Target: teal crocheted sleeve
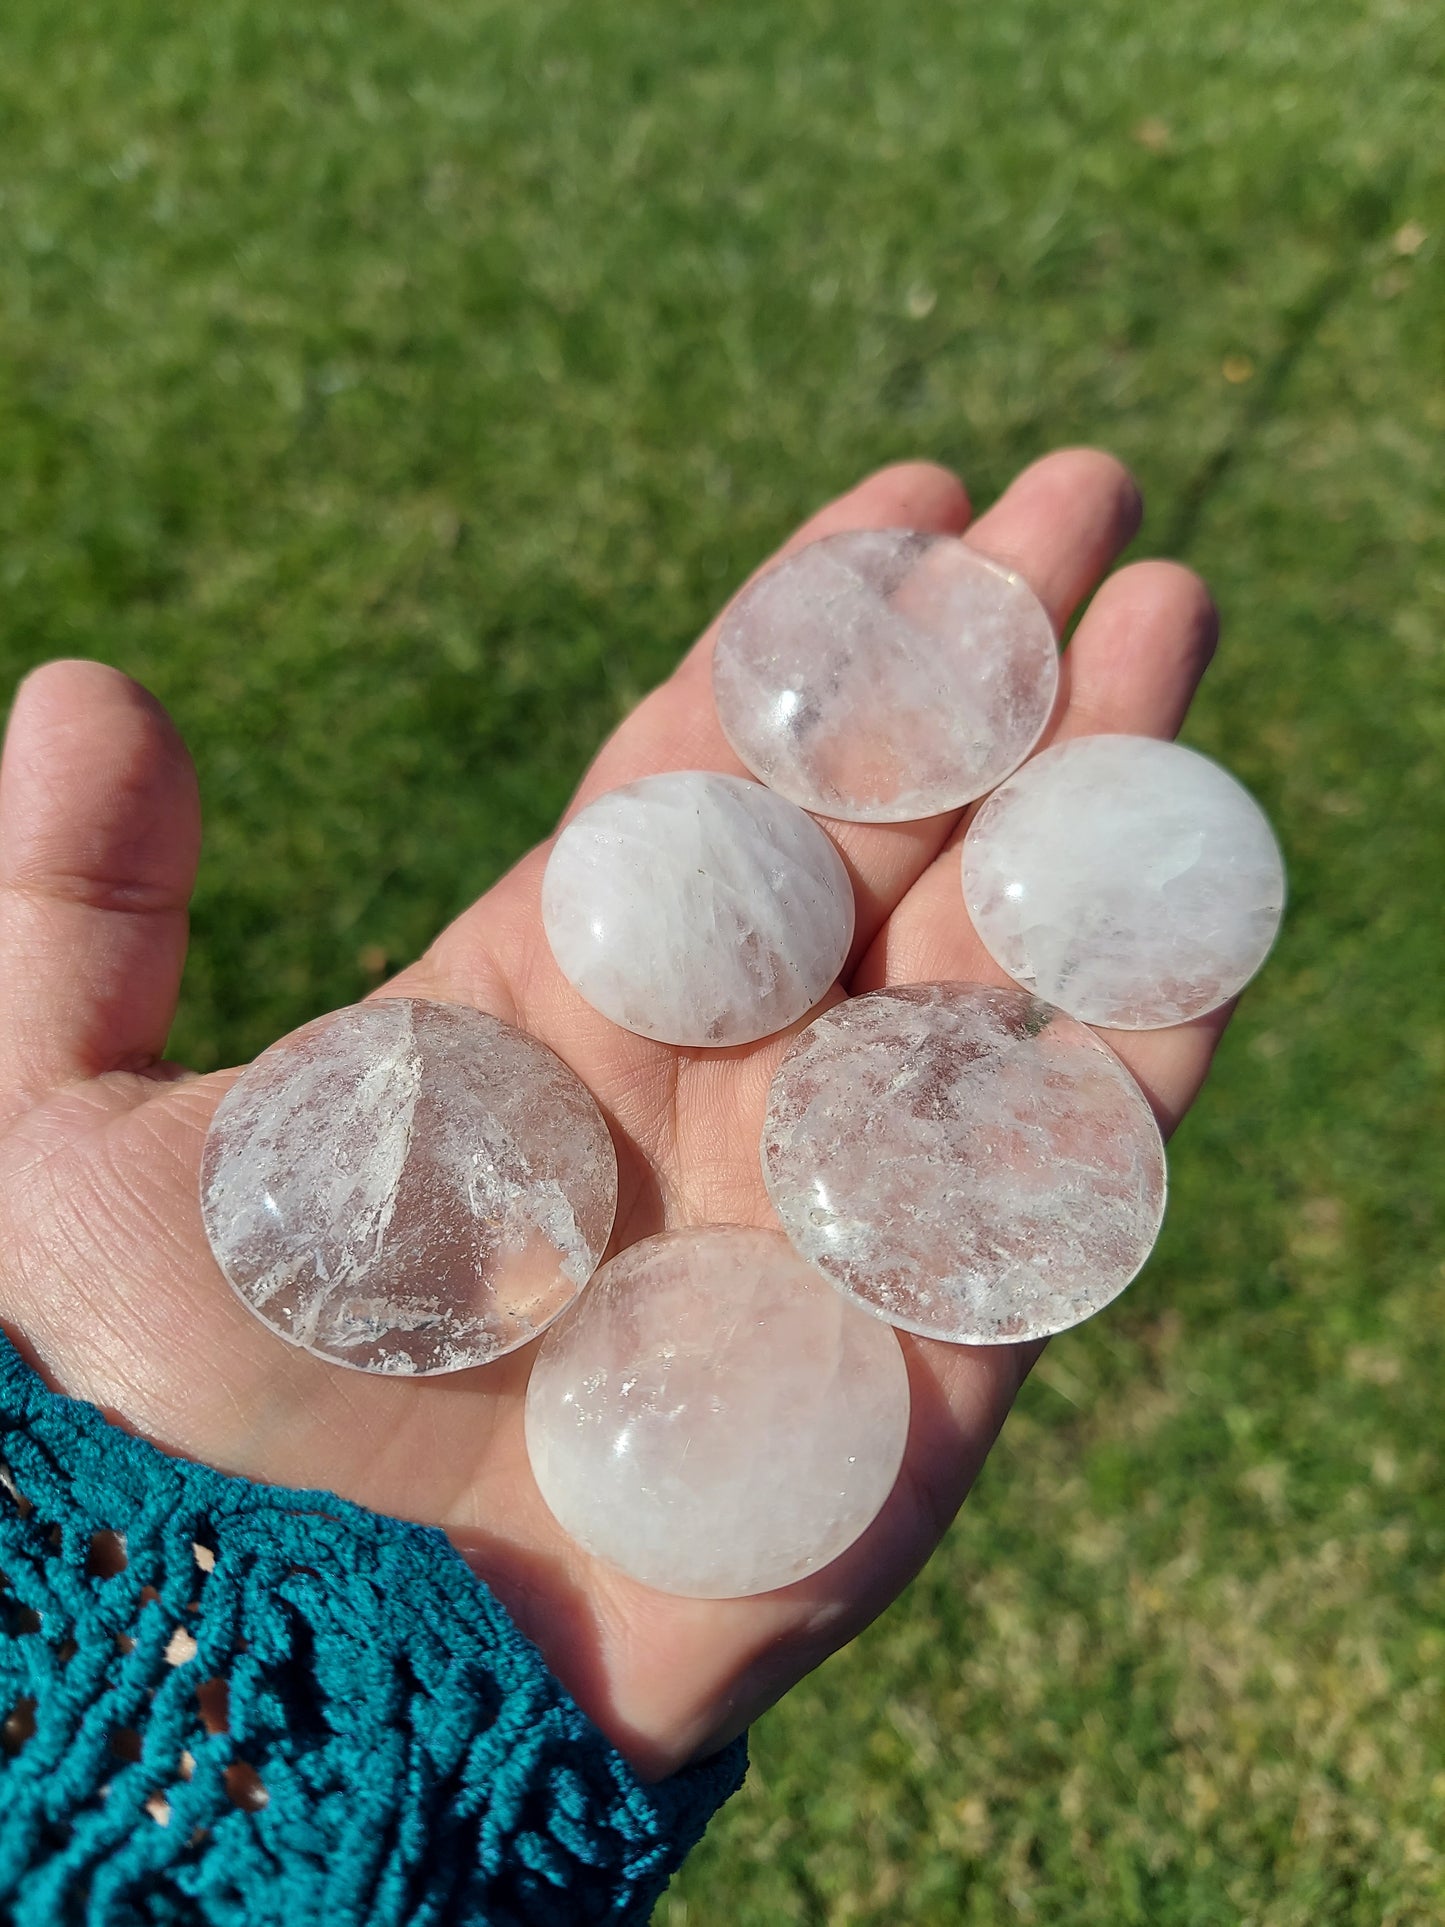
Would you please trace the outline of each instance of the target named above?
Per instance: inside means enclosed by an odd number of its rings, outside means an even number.
[[[332,1495],[261,1487],[167,1455],[107,1424],[93,1407],[49,1392],[0,1337],[0,1916],[17,1927],[139,1927],[139,1923],[224,1923],[226,1927],[565,1927],[645,1921],[668,1878],[745,1772],[743,1743],[656,1786],[645,1786],[575,1704],[442,1534],[371,1514]]]

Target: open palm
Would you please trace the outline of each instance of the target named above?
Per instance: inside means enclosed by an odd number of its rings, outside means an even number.
[[[563,1536],[541,1502],[524,1457],[521,1416],[531,1349],[477,1369],[426,1381],[360,1376],[283,1345],[242,1308],[222,1281],[202,1234],[197,1175],[208,1120],[235,1071],[195,1079],[159,1062],[179,991],[200,830],[193,772],[174,728],[149,695],[113,669],[71,661],[37,671],[16,698],[0,785],[0,1313],[15,1341],[48,1380],[169,1449],[257,1479],[330,1489],[384,1512],[443,1526],[592,1716],[646,1773],[661,1773],[722,1742],[881,1609],[927,1557],[977,1472],[1033,1355],[1026,1347],[954,1347],[904,1336],[915,1407],[906,1463],[885,1511],[850,1552],[811,1578],[757,1599],[706,1601],[665,1598],[600,1565]],[[725,1051],[674,1049],[623,1032],[584,1005],[553,964],[538,913],[546,846],[532,852],[378,995],[419,994],[483,1009],[544,1039],[597,1094],[618,1143],[621,1193],[613,1250],[670,1225],[772,1222],[757,1156],[766,1088],[788,1038]],[[1025,575],[1060,627],[1094,590],[1138,525],[1138,494],[1110,457],[1074,449],[1035,463],[977,523],[955,478],[921,463],[884,470],[820,512],[788,546],[842,529],[901,526],[959,534]],[[1137,563],[1100,586],[1066,650],[1063,692],[1050,737],[1108,730],[1172,736],[1214,647],[1215,613],[1200,582],[1171,563]],[[839,996],[902,981],[1003,980],[967,924],[956,871],[959,816],[901,825],[827,824],[853,872],[859,925]],[[709,681],[710,632],[601,750],[576,801],[665,768],[741,771],[715,720]],[[1172,1031],[1109,1037],[1170,1128],[1199,1087],[1224,1018],[1219,1015]]]

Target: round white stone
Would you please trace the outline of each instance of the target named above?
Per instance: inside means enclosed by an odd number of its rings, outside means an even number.
[[[884,1505],[901,1462],[910,1417],[907,1370],[895,1336],[834,1293],[773,1231],[715,1227],[662,1234],[635,1244],[604,1266],[572,1313],[548,1335],[534,1364],[526,1401],[526,1445],[541,1494],[560,1523],[585,1548],[652,1588],[694,1597],[742,1597],[784,1586],[824,1566],[851,1545]]]
[[[764,1182],[789,1238],[800,1253],[840,1289],[894,1325],[953,1342],[992,1343],[1036,1338],[1070,1327],[1102,1308],[1137,1274],[1158,1235],[1165,1199],[1165,1162],[1160,1132],[1146,1101],[1121,1063],[1083,1024],[1021,992],[966,984],[931,984],[878,991],[837,1006],[797,1037],[771,1084],[761,1145]]]
[[[596,1101],[565,1064],[540,1042],[482,1012],[421,1000],[369,1001],[320,1018],[276,1043],[250,1065],[220,1102],[204,1146],[201,1178],[204,1227],[221,1270],[246,1306],[283,1338],[335,1363],[385,1375],[431,1374],[482,1364],[531,1340],[569,1305],[591,1276],[610,1234],[617,1198],[617,1159]]]
[[[813,543],[769,570],[740,594],[723,617],[713,661],[714,694],[721,726],[743,763],[766,784],[809,809],[846,821],[905,821],[955,809],[989,790],[1021,762],[1048,723],[1058,684],[1058,652],[1049,616],[1022,578],[953,537],[891,530],[841,533]]]
[[[1269,823],[1247,791],[1218,764],[1180,745],[1139,737],[1103,734],[1054,745],[1025,765],[982,806],[965,839],[962,859],[964,902],[993,959],[1017,982],[1088,1023],[1127,1031],[1164,1027],[1204,1014],[1240,990],[1263,963],[1278,930],[1286,891],[1282,857]]]
[[[657,774],[603,795],[579,813],[559,835],[546,867],[542,892],[543,926],[561,970],[588,1003],[625,1029],[674,1045],[725,1046],[751,1042],[787,1026],[812,1008],[834,982],[848,954],[855,905],[846,866],[828,836],[798,807],[747,780],[705,771]]]

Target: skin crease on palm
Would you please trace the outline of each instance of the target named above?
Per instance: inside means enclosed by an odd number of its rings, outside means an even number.
[[[335,1367],[282,1344],[241,1306],[221,1279],[203,1236],[196,1174],[209,1118],[236,1071],[196,1077],[160,1061],[179,990],[200,832],[195,772],[161,706],[125,675],[96,663],[55,662],[29,676],[15,699],[0,778],[0,1307],[6,1331],[43,1377],[165,1448],[259,1480],[335,1491],[380,1511],[443,1526],[583,1706],[648,1777],[715,1749],[881,1611],[928,1557],[968,1490],[1036,1353],[1024,1347],[958,1348],[906,1336],[914,1417],[905,1465],[885,1510],[849,1552],[810,1579],[759,1598],[711,1602],[657,1595],[587,1557],[552,1522],[529,1475],[520,1422],[531,1351],[439,1380],[384,1380]],[[417,994],[482,1008],[543,1038],[593,1089],[615,1133],[622,1175],[613,1251],[664,1227],[707,1222],[772,1223],[756,1153],[767,1085],[792,1033],[722,1052],[675,1049],[622,1032],[582,1003],[551,961],[538,913],[545,845],[529,854],[378,995]],[[1139,492],[1116,460],[1092,450],[1062,450],[1034,464],[976,521],[959,480],[929,463],[892,466],[822,509],[787,546],[842,529],[899,526],[956,533],[1024,574],[1060,629],[1088,601],[1065,655],[1061,696],[1047,740],[1105,730],[1173,736],[1211,655],[1218,626],[1207,590],[1187,569],[1152,560],[1109,572],[1141,521]],[[1004,982],[967,924],[956,874],[959,817],[899,825],[827,824],[854,874],[859,929],[843,981],[847,993],[936,978]],[[709,689],[711,630],[602,748],[571,807],[643,775],[673,767],[742,771],[718,729]],[[1198,1091],[1227,1012],[1170,1031],[1105,1035],[1144,1087],[1167,1132]]]

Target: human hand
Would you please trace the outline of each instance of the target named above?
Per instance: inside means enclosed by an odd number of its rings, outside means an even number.
[[[808,1579],[758,1598],[712,1601],[661,1596],[592,1559],[564,1535],[540,1500],[523,1451],[522,1408],[532,1347],[477,1369],[425,1381],[363,1376],[284,1345],[245,1310],[220,1277],[201,1227],[197,1169],[210,1116],[236,1071],[195,1078],[159,1061],[178,997],[200,832],[194,772],[173,724],[137,684],[98,663],[62,662],[35,672],[15,699],[0,787],[0,1317],[46,1379],[171,1450],[262,1481],[334,1490],[371,1508],[444,1527],[582,1705],[643,1772],[657,1776],[722,1743],[884,1608],[928,1556],[974,1479],[1038,1348],[951,1346],[902,1334],[914,1404],[906,1461],[884,1511],[850,1551]],[[587,1082],[610,1120],[620,1159],[620,1200],[612,1250],[679,1224],[773,1222],[757,1162],[766,1088],[793,1032],[720,1052],[671,1048],[622,1031],[585,1005],[555,967],[538,910],[546,845],[534,850],[377,995],[420,995],[483,1009],[540,1037]],[[1172,736],[1213,651],[1217,621],[1203,585],[1172,563],[1142,562],[1101,579],[1136,530],[1141,508],[1131,480],[1111,457],[1076,449],[1037,462],[976,523],[955,479],[923,463],[885,469],[815,515],[787,547],[842,529],[899,526],[959,534],[1026,577],[1060,628],[1094,594],[1065,654],[1062,695],[1047,739],[1106,731]],[[832,1000],[887,984],[949,979],[1004,983],[967,922],[957,871],[958,813],[907,825],[826,824],[853,872],[858,912],[854,950]],[[718,728],[709,687],[710,630],[664,685],[642,702],[599,753],[573,804],[663,768],[742,770]],[[1200,1087],[1227,1011],[1169,1031],[1105,1034],[1170,1130]]]

